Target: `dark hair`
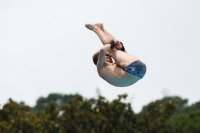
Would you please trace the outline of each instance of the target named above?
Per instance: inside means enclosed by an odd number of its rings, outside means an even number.
[[[96,66],[97,64],[99,55],[99,51],[97,51],[93,56],[93,61]]]

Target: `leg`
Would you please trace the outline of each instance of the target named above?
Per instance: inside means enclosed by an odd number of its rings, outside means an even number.
[[[109,32],[105,30],[104,25],[101,23],[99,23],[100,26],[103,32],[109,36],[109,37],[114,38]]]
[[[95,32],[103,44],[104,45],[108,43],[112,40],[116,40],[115,39],[112,35],[108,34],[110,33],[106,34],[107,32],[102,31],[105,29],[101,26],[104,26],[102,24],[98,23],[93,25],[92,24],[88,24],[84,25],[87,26],[85,27]]]
[[[118,65],[123,68],[129,65],[133,62],[137,60],[138,60],[138,58],[130,55],[125,52],[120,51],[122,50],[118,50],[114,48],[108,51],[112,56],[112,57],[116,63]],[[85,27],[93,31],[97,34],[101,41],[104,45],[110,42],[110,40],[115,40],[115,39],[110,33],[106,32],[106,31],[103,26],[101,28],[100,24],[93,24],[95,25],[90,24],[86,24]]]
[[[115,38],[106,30],[105,31],[104,25],[101,23],[97,23],[101,28],[101,29],[105,34],[111,38]],[[124,49],[123,51],[126,52],[125,49],[123,46],[123,44],[118,41],[119,40],[113,39],[117,42],[119,43],[116,43],[116,47],[114,48],[118,48],[116,49],[121,50],[123,47]]]

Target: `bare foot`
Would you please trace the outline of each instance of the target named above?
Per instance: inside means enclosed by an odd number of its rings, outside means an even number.
[[[90,30],[95,31],[95,30],[98,26],[94,24],[85,24],[85,27]]]

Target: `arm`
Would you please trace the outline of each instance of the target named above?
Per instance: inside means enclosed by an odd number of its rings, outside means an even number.
[[[105,44],[100,50],[99,54],[99,58],[97,63],[97,67],[98,71],[102,69],[105,59],[105,55],[110,48],[111,46],[111,44]]]

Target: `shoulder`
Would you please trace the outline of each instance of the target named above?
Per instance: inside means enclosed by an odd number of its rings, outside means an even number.
[[[97,66],[97,72],[100,74],[98,75],[102,75],[106,70],[106,66],[104,64],[101,68],[100,70]]]

